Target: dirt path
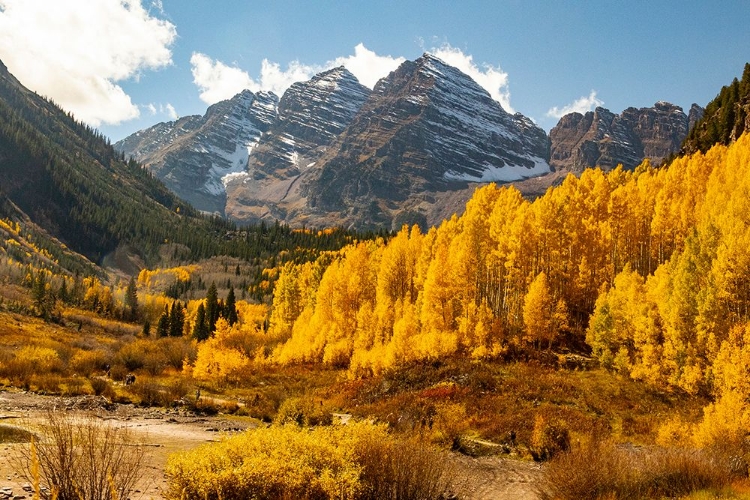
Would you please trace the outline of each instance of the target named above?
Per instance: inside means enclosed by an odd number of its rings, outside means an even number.
[[[541,482],[542,472],[540,466],[536,463],[493,456],[489,457],[474,458],[458,455],[454,455],[457,477],[454,488],[459,499],[464,500],[539,500],[540,496],[537,490],[537,485]]]
[[[163,472],[168,456],[175,452],[188,450],[205,443],[219,440],[222,434],[241,431],[254,425],[248,420],[229,417],[204,417],[192,415],[178,409],[146,409],[128,405],[107,405],[100,398],[88,397],[60,398],[20,392],[0,392],[0,424],[25,428],[41,420],[48,409],[54,408],[58,411],[78,411],[89,412],[104,420],[113,421],[120,426],[126,426],[148,446],[141,479],[130,499],[162,500],[166,482]],[[1,444],[0,449],[0,491],[5,487],[11,487],[14,495],[32,496],[22,490],[26,480],[21,477],[21,471],[15,470],[10,460],[15,448],[27,445],[21,444]]]
[[[208,417],[196,416],[177,409],[147,409],[126,405],[110,405],[100,398],[90,397],[60,398],[20,392],[10,392],[0,391],[0,425],[12,425],[25,427],[41,420],[48,409],[55,408],[59,411],[87,411],[101,418],[128,427],[139,436],[148,447],[142,477],[130,499],[163,500],[166,483],[163,472],[168,456],[172,453],[191,449],[202,444],[220,439],[221,434],[236,432],[255,426],[250,420],[224,416]],[[451,455],[455,463],[456,479],[454,488],[457,498],[463,500],[535,500],[539,498],[535,486],[541,480],[541,470],[537,464],[498,457],[485,457],[476,459],[459,455]],[[25,481],[21,476],[21,471],[15,470],[9,460],[15,447],[28,446],[21,444],[0,444],[0,496],[3,488],[11,487],[14,495],[25,495],[28,500],[32,495],[22,490]]]

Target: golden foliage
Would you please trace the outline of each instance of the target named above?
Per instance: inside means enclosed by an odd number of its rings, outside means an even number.
[[[648,383],[678,387],[691,393],[711,390],[712,365],[732,326],[750,321],[750,224],[746,222],[750,207],[750,137],[742,137],[731,147],[717,146],[707,153],[675,160],[668,168],[654,169],[647,160],[633,172],[586,170],[579,179],[571,175],[534,202],[525,201],[513,187],[486,186],[477,190],[460,218],[455,216],[423,235],[418,228],[405,227],[386,244],[382,241],[354,244],[313,264],[287,265],[280,272],[271,315],[269,337],[281,342],[269,360],[281,363],[320,363],[348,368],[353,376],[366,376],[403,363],[458,354],[478,358],[492,357],[527,342],[561,348],[579,346],[584,338],[604,365]]]

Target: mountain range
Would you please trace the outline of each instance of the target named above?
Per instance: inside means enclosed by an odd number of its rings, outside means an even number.
[[[575,113],[564,116],[549,136],[524,115],[507,113],[485,90],[464,73],[428,53],[414,61],[407,61],[369,90],[342,66],[291,86],[280,99],[271,93],[246,91],[210,107],[204,116],[189,116],[140,131],[115,144],[116,150],[141,162],[179,196],[200,210],[245,223],[280,220],[295,226],[342,226],[363,229],[400,227],[404,223],[435,225],[461,208],[478,183],[515,182],[524,191],[523,179],[536,178],[525,190],[540,192],[568,172],[578,173],[589,167],[613,168],[618,164],[632,169],[646,157],[656,164],[677,151],[703,109],[695,105],[687,116],[681,108],[661,101],[650,108],[628,108],[619,116],[601,107],[584,115]]]

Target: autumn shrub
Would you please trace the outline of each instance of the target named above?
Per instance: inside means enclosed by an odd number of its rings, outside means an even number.
[[[386,499],[391,500],[420,500],[445,498],[452,476],[452,471],[441,454],[423,441],[413,439],[402,441],[391,439],[383,439],[375,434],[364,437],[358,444],[355,454],[355,460],[362,466],[361,479],[363,490],[358,498],[370,500]]]
[[[625,499],[672,498],[683,496],[695,491],[711,488],[722,488],[738,477],[727,455],[708,449],[664,448],[641,448],[604,442],[591,441],[569,452],[558,454],[545,467],[545,497],[559,499]]]
[[[540,461],[549,460],[559,453],[569,451],[570,449],[570,440],[569,431],[566,425],[558,419],[548,419],[541,415],[537,415],[531,438],[530,446],[530,450],[535,460]]]
[[[74,376],[75,377],[70,377],[64,380],[61,385],[61,391],[63,395],[68,396],[74,396],[90,394],[89,387],[86,383],[86,379],[80,377]]]
[[[150,376],[157,376],[161,374],[167,366],[168,360],[164,353],[159,350],[153,350],[145,353],[143,360],[143,368]]]
[[[443,447],[447,447],[454,450],[462,450],[462,437],[469,428],[468,416],[464,405],[456,403],[449,403],[438,406],[432,427],[432,439]]]
[[[283,398],[277,391],[267,391],[261,392],[259,391],[249,397],[245,398],[245,405],[239,411],[240,414],[253,417],[266,422],[270,422],[274,419]]]
[[[62,372],[63,366],[57,352],[53,349],[44,347],[32,346],[25,346],[17,351],[13,358],[4,362],[0,368],[2,372],[0,375],[8,378],[15,385],[30,388],[35,374],[37,373],[50,374],[58,374]]]
[[[165,387],[151,379],[144,377],[138,377],[135,383],[129,386],[128,390],[137,397],[141,405],[146,406],[165,406],[171,403],[168,392]]]
[[[274,421],[277,424],[294,424],[302,426],[331,425],[332,421],[332,409],[322,401],[315,400],[314,398],[304,397],[306,398],[290,398],[284,401],[279,408]]]
[[[20,427],[4,424],[0,424],[0,444],[5,443],[16,443],[29,442],[34,435],[29,431]]]
[[[386,432],[385,428],[364,423],[353,423],[345,426],[330,426],[305,429],[292,425],[258,428],[194,450],[173,455],[169,459],[166,471],[169,485],[168,499],[200,498],[205,500],[276,499],[284,498],[307,499],[419,499],[438,498],[447,491],[448,478],[444,462],[431,448],[419,443],[398,441]]]
[[[166,384],[165,388],[167,395],[168,399],[172,402],[180,400],[186,397],[189,393],[191,389],[191,385],[184,379],[179,377],[173,380],[172,380]]]
[[[185,338],[170,338],[168,337],[157,340],[157,349],[162,353],[162,359],[166,367],[168,367],[178,371],[182,369],[186,360],[189,362],[195,361],[197,347],[194,342]]]
[[[140,369],[145,365],[146,360],[146,356],[149,351],[148,341],[138,340],[133,342],[122,345],[116,354],[115,359],[117,364],[121,364],[130,372]]]
[[[59,394],[61,391],[61,385],[63,380],[60,375],[53,373],[46,374],[42,373],[40,374],[34,374],[31,379],[31,389],[42,394]]]
[[[109,376],[113,381],[122,382],[130,371],[125,365],[117,363],[112,365],[110,369]]]
[[[114,395],[114,390],[108,380],[104,378],[100,377],[91,377],[89,381],[92,390],[96,396],[103,396],[107,397],[111,399]]]
[[[110,362],[110,357],[105,351],[99,350],[78,350],[72,356],[69,363],[69,369],[78,375],[85,377],[89,377],[96,372],[103,373],[106,371],[106,367]]]
[[[19,448],[12,460],[30,483],[40,480],[56,489],[57,500],[116,500],[128,498],[142,472],[141,467],[145,454],[145,447],[136,440],[129,428],[69,413],[49,410],[45,415],[44,421],[34,431],[40,438],[33,441],[30,447]]]

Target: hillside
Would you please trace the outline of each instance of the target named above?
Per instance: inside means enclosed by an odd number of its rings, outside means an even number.
[[[319,234],[313,231],[294,231],[278,224],[252,226],[238,230],[232,223],[202,215],[167,189],[161,182],[134,160],[127,161],[97,132],[78,122],[53,103],[26,89],[0,63],[0,173],[4,181],[0,185],[0,218],[21,223],[25,232],[34,232],[38,245],[43,245],[55,258],[74,253],[81,254],[60,264],[70,272],[79,272],[84,268],[95,269],[84,260],[99,265],[107,263],[134,275],[144,266],[160,262],[165,245],[173,259],[192,260],[220,255],[230,255],[247,259],[276,259],[280,252],[287,251],[286,259],[309,258],[308,252],[339,247],[352,236],[342,231],[331,231]]]
[[[698,151],[705,152],[717,143],[727,145],[736,140],[744,133],[750,130],[750,63],[746,63],[741,79],[735,78],[730,85],[724,86],[719,93],[706,107],[702,119],[697,122],[683,144],[680,153],[685,154],[691,154]]]

